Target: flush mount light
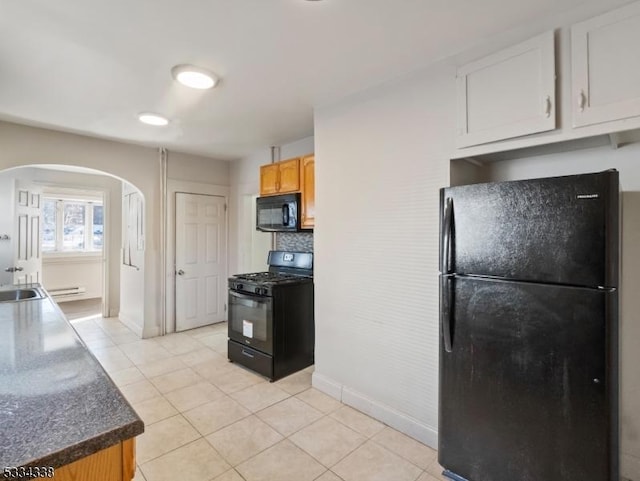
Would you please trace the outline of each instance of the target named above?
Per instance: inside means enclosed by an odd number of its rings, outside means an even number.
[[[165,126],[169,123],[168,119],[160,115],[154,113],[144,112],[138,115],[139,121],[146,124],[156,126]]]
[[[191,65],[185,65],[178,65],[172,68],[172,74],[175,79],[182,84],[188,87],[196,89],[209,89],[214,87],[219,80],[217,76],[211,72],[205,69]]]

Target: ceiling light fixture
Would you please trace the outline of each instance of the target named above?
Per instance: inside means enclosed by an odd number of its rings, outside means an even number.
[[[178,65],[172,68],[172,74],[175,79],[182,84],[188,87],[196,89],[208,89],[212,88],[217,84],[219,80],[217,76],[211,72],[205,69],[191,65],[182,64],[184,65]]]
[[[146,112],[142,112],[138,116],[139,121],[146,124],[156,126],[165,126],[169,123],[168,119],[160,115],[154,113]]]

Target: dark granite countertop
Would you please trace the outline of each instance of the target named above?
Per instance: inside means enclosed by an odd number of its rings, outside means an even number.
[[[43,299],[0,303],[0,480],[5,467],[36,466],[60,467],[142,433],[145,429],[142,421],[78,336],[56,304],[49,297]],[[5,285],[0,290],[11,288]]]

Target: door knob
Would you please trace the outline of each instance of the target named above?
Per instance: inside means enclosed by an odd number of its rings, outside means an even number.
[[[23,267],[7,267],[6,269],[5,267],[5,272],[19,272],[24,270]]]
[[[185,272],[181,269],[177,271],[177,274],[181,276],[184,275]]]

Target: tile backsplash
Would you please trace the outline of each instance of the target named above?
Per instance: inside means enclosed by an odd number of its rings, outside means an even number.
[[[309,252],[313,252],[313,232],[298,232],[294,233],[288,232],[280,232],[276,234],[276,249],[286,251]]]

